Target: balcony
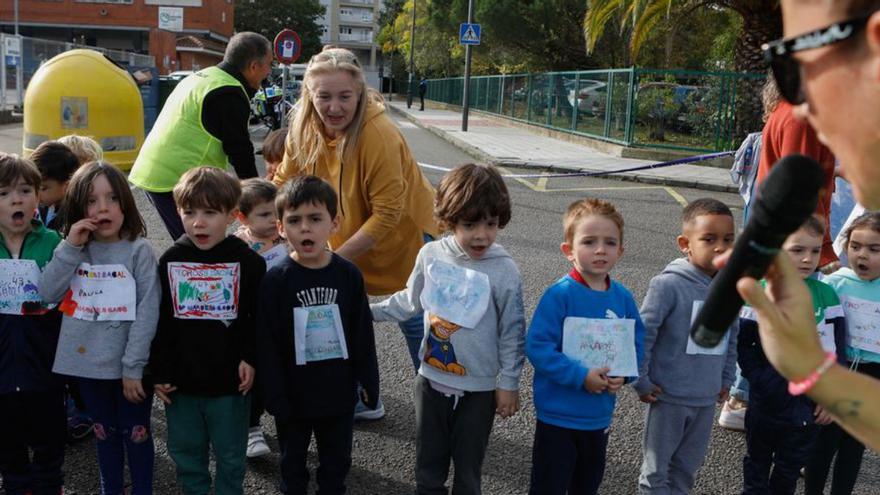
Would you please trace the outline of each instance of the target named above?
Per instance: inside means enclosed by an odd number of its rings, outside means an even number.
[[[373,25],[373,16],[371,12],[362,15],[354,14],[356,15],[351,15],[339,14],[339,23],[348,25],[371,26]]]
[[[351,42],[371,44],[373,43],[373,37],[371,33],[350,33],[352,34],[338,33],[338,40],[342,42]]]
[[[368,6],[372,7],[377,4],[377,0],[339,0],[340,5],[361,6]]]

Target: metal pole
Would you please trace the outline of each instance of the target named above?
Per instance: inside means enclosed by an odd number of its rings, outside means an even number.
[[[19,35],[19,4],[18,0],[14,0],[14,33],[16,37]]]
[[[416,0],[413,0],[411,29],[410,38],[409,69],[407,93],[407,108],[411,108],[413,99],[412,88],[413,90],[414,70],[415,33],[416,21]]]
[[[23,69],[24,49],[22,39],[19,34],[19,4],[18,0],[14,0],[14,34],[17,39],[19,48],[19,53],[18,62],[16,66],[16,81],[18,97],[18,102],[23,110],[23,75],[22,71]]]
[[[469,89],[471,66],[471,53],[472,45],[466,45],[464,82],[462,110],[462,131],[467,133],[468,129],[469,99]],[[473,24],[474,5],[473,0],[468,0],[468,15],[467,24]]]

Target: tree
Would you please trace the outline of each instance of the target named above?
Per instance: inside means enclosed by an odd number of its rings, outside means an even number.
[[[322,29],[316,22],[318,17],[324,15],[324,7],[316,0],[240,0],[235,2],[235,31],[251,31],[259,33],[271,40],[283,29],[287,28],[296,31],[301,39],[303,47],[301,55],[301,60],[307,60],[321,50],[321,39]]]
[[[700,9],[713,8],[731,9],[742,17],[742,25],[734,45],[733,67],[735,71],[758,73],[766,72],[766,67],[760,47],[763,43],[781,36],[782,24],[778,0],[607,0],[587,0],[587,8],[583,23],[587,50],[592,51],[602,37],[608,25],[615,23],[620,30],[629,32],[631,53],[636,56],[654,29],[665,19],[677,19],[688,16]],[[736,112],[736,136],[742,136],[758,127],[761,113],[761,101],[760,96],[762,81],[758,79],[748,79],[742,81],[738,89],[738,98]]]

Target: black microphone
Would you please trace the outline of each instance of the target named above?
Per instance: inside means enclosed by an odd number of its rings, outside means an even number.
[[[747,275],[758,279],[762,278],[787,237],[801,226],[816,209],[819,192],[824,182],[824,172],[816,160],[800,155],[789,155],[778,161],[762,184],[751,207],[751,212],[744,230],[737,240],[727,263],[716,275],[709,288],[709,294],[692,325],[691,336],[696,343],[703,347],[715,347],[722,339],[743,305],[743,301],[736,289],[737,280]]]

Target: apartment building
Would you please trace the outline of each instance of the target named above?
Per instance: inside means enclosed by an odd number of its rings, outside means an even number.
[[[325,15],[317,20],[319,25],[324,29],[321,40],[323,44],[331,44],[351,50],[357,55],[367,74],[368,83],[378,88],[378,79],[382,71],[382,61],[381,50],[375,39],[379,31],[378,20],[383,4],[382,0],[320,0],[320,4],[325,7]]]

